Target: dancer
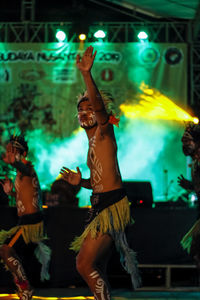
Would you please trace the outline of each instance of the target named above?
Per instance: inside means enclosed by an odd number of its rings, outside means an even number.
[[[199,213],[200,193],[200,124],[189,124],[186,128],[182,138],[182,144],[183,152],[186,156],[190,156],[192,158],[191,175],[192,179],[191,181],[186,179],[181,174],[178,178],[178,182],[180,186],[189,191],[193,191],[196,193],[198,200],[198,219],[189,231],[183,238],[181,241],[182,248],[187,250],[187,252],[191,255],[195,262],[197,266],[200,275],[200,217]]]
[[[14,282],[18,290],[18,295],[21,300],[31,300],[32,298],[33,291],[22,265],[22,261],[23,257],[19,255],[26,250],[27,244],[35,246],[34,247],[35,254],[42,266],[41,271],[41,280],[49,279],[48,269],[51,251],[50,251],[49,247],[42,242],[45,238],[44,234],[43,219],[40,204],[40,188],[38,179],[35,171],[30,161],[26,160],[26,156],[28,151],[28,147],[27,143],[22,135],[17,136],[12,136],[6,147],[6,151],[3,157],[3,161],[16,169],[17,173],[15,181],[15,191],[12,181],[6,176],[4,180],[1,183],[6,194],[14,196],[16,200],[17,211],[19,219],[17,225],[8,231],[2,230],[0,232],[0,255],[6,267],[12,274],[14,278]]]
[[[67,168],[63,167],[60,172],[63,178],[68,182],[74,185],[80,185],[85,188],[92,189],[91,203],[92,207],[89,212],[86,228],[81,236],[76,238],[70,248],[78,252],[76,263],[77,270],[86,282],[97,300],[110,299],[110,293],[106,279],[106,270],[107,260],[114,241],[117,248],[121,255],[121,260],[125,268],[131,275],[134,288],[138,287],[140,283],[140,279],[137,270],[135,252],[129,248],[126,239],[124,232],[126,225],[130,223],[130,214],[129,203],[125,191],[122,186],[122,182],[117,159],[117,147],[114,133],[113,124],[118,122],[110,110],[109,107],[112,102],[112,98],[104,93],[99,92],[93,79],[91,71],[96,54],[91,46],[86,49],[83,55],[82,60],[78,54],[76,64],[82,75],[86,86],[86,92],[80,96],[77,107],[78,111],[78,119],[81,127],[85,129],[89,143],[89,149],[88,153],[87,164],[90,170],[90,179],[83,179],[79,167],[76,173]]]

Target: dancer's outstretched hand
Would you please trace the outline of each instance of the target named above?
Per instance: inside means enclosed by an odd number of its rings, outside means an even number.
[[[177,179],[178,184],[183,188],[186,189],[193,189],[193,187],[192,182],[184,178],[185,177],[181,174]]]
[[[1,184],[5,193],[9,195],[9,193],[10,195],[13,189],[13,183],[6,175],[4,180],[0,180],[0,184]]]
[[[12,164],[14,163],[16,159],[16,155],[17,153],[16,148],[15,148],[10,144],[8,144],[6,151],[2,156],[3,161],[8,164]]]
[[[81,58],[79,54],[77,55],[76,59],[76,63],[77,67],[81,72],[85,72],[90,71],[90,70],[92,67],[97,51],[96,50],[93,55],[93,51],[93,47],[91,46],[89,46],[86,50]]]
[[[77,169],[77,172],[75,172],[65,167],[62,167],[61,172],[60,170],[60,174],[61,174],[63,179],[69,183],[73,185],[79,185],[82,177],[82,175],[78,166],[76,169]]]

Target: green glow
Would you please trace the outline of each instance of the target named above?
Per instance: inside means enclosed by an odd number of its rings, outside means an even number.
[[[66,38],[66,33],[63,31],[62,30],[58,30],[56,34],[56,37],[60,43],[61,42],[64,41]]]
[[[95,38],[105,38],[106,34],[103,30],[99,30],[95,32],[94,35]]]
[[[83,50],[89,45],[85,43],[71,43],[64,42],[44,44],[40,43],[25,44],[15,43],[9,44],[0,42],[2,64],[1,73],[1,84],[0,102],[2,133],[6,132],[8,127],[15,128],[26,121],[29,126],[27,137],[30,147],[30,158],[34,164],[43,189],[49,189],[51,184],[57,177],[63,165],[74,170],[79,166],[85,179],[89,177],[89,171],[86,164],[87,158],[88,141],[84,131],[73,132],[78,126],[75,116],[77,95],[84,91],[85,86],[80,74],[75,67],[76,57],[78,51],[82,56]],[[104,43],[100,38],[97,43],[93,44],[97,53],[93,70],[97,86],[112,93],[116,101],[115,104],[117,108],[123,103],[138,103],[137,92],[142,81],[161,91],[167,91],[166,95],[175,100],[177,104],[185,105],[187,101],[187,83],[186,60],[181,61],[178,66],[168,67],[162,56],[171,44],[157,44],[145,42],[117,44]],[[165,187],[163,182],[164,170],[168,169],[168,181],[174,180],[169,189],[169,197],[174,198],[180,191],[175,180],[179,174],[186,175],[186,161],[181,149],[181,137],[184,130],[184,124],[173,121],[138,119],[130,119],[122,114],[119,128],[115,128],[118,145],[118,155],[121,172],[124,180],[151,180],[155,202],[163,198]],[[82,189],[79,195],[79,206],[89,205],[90,190]],[[31,102],[33,106],[13,107],[15,103],[22,103],[18,100],[23,96],[20,89],[23,85],[26,104]],[[52,120],[46,117],[44,107],[50,104],[51,106],[47,112],[52,112]],[[185,57],[187,57],[186,45],[180,45]],[[11,114],[14,107],[16,116]],[[33,98],[30,91],[36,92]],[[11,121],[6,123],[5,116]],[[9,78],[6,82],[6,76],[8,72]],[[29,108],[34,107],[33,111]]]
[[[87,152],[87,147],[88,145],[87,138],[83,130],[78,131],[77,133],[73,133],[69,138],[63,139],[59,139],[45,133],[45,134],[40,130],[34,130],[27,135],[29,143],[30,153],[30,158],[33,161],[38,174],[42,189],[45,190],[49,190],[51,185],[56,179],[59,175],[60,169],[65,166],[76,171],[76,167],[79,166],[82,173],[83,177],[88,178],[89,176],[89,171],[86,164]],[[91,192],[83,188],[79,193],[79,205],[84,206],[89,204],[89,197]]]
[[[118,142],[118,158],[123,180],[150,181],[153,189],[154,201],[164,201],[165,182],[164,181],[164,170],[168,169],[168,180],[174,183],[170,185],[168,198],[176,197],[178,193],[181,193],[181,189],[177,184],[177,177],[180,173],[185,174],[186,170],[186,161],[181,149],[181,138],[184,126],[179,123],[171,121],[147,121],[139,119],[137,120],[130,120],[122,115],[119,128],[115,128],[116,137]],[[84,178],[89,178],[89,170],[86,164],[87,157],[88,141],[84,131],[80,130],[72,134],[69,138],[63,139],[56,139],[46,133],[45,134],[40,130],[36,130],[29,133],[28,138],[33,161],[39,176],[40,181],[43,189],[49,189],[51,184],[57,177],[62,166],[65,166],[74,170],[79,166]],[[89,197],[92,191],[82,188],[78,195],[79,199],[79,206],[85,206],[89,205]]]
[[[168,170],[168,184],[173,181],[168,190],[168,197],[172,199],[176,197],[182,190],[177,184],[177,176],[181,173],[185,174],[186,170],[186,159],[182,152],[181,143],[181,138],[183,131],[183,125],[173,121],[159,121],[131,120],[127,121],[126,117],[122,117],[120,123],[121,123],[119,129],[116,129],[116,134],[118,143],[119,155],[119,162],[123,180],[150,181],[152,185],[153,191],[154,201],[165,201],[164,195],[166,187],[164,175],[164,170]]]
[[[140,31],[138,35],[137,35],[140,40],[144,40],[148,39],[148,34],[146,32],[142,31],[141,32]]]

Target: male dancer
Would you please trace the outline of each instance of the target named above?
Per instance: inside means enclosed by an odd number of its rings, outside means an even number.
[[[30,161],[26,160],[26,156],[28,151],[28,146],[23,136],[12,136],[6,147],[6,151],[3,157],[4,162],[11,165],[16,168],[17,174],[15,181],[15,192],[13,189],[13,182],[6,176],[5,180],[1,183],[5,192],[9,195],[15,196],[16,201],[17,211],[19,219],[17,226],[13,227],[8,231],[0,230],[0,256],[6,266],[10,271],[14,277],[14,281],[17,287],[20,300],[31,300],[33,292],[24,270],[20,257],[20,253],[25,250],[26,250],[27,244],[36,244],[35,251],[36,256],[42,265],[41,274],[41,280],[49,279],[48,268],[51,250],[42,242],[44,238],[43,217],[39,206],[40,198],[40,188],[38,179],[35,171]]]
[[[186,156],[190,156],[192,159],[191,175],[192,179],[191,181],[186,179],[181,174],[178,178],[178,182],[180,186],[189,191],[193,191],[196,193],[198,200],[198,219],[189,231],[183,238],[181,242],[183,248],[187,250],[194,260],[197,266],[199,273],[199,280],[200,278],[200,124],[189,124],[186,128],[182,138],[182,144],[183,152]]]
[[[91,70],[96,55],[96,51],[93,55],[93,47],[89,46],[83,54],[82,60],[77,54],[77,67],[80,71],[83,77],[87,91],[79,100],[78,105],[78,119],[81,127],[85,129],[89,142],[89,149],[88,153],[87,164],[90,170],[90,179],[83,179],[80,171],[78,167],[76,173],[65,167],[61,168],[61,174],[66,181],[74,185],[80,185],[86,188],[92,189],[91,203],[92,207],[87,221],[87,225],[82,235],[76,238],[72,245],[71,250],[79,251],[76,264],[77,269],[90,288],[97,300],[110,299],[110,293],[106,284],[105,273],[107,261],[114,240],[117,248],[121,255],[121,259],[126,269],[131,275],[133,284],[135,288],[139,285],[139,279],[136,265],[135,252],[128,247],[124,231],[125,227],[130,221],[130,216],[129,203],[125,191],[122,186],[122,182],[117,159],[117,147],[114,133],[113,124],[118,121],[112,114],[108,106],[111,101],[108,96],[102,94],[98,90],[91,74]]]

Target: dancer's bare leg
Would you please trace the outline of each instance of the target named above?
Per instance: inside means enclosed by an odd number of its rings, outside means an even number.
[[[0,257],[3,259],[4,263],[8,268],[12,274],[13,275],[14,281],[18,289],[19,293],[19,295],[21,294],[20,300],[21,299],[27,299],[27,300],[31,299],[32,295],[32,291],[28,280],[23,267],[20,260],[17,255],[13,248],[12,248],[7,245],[2,245],[0,248]]]
[[[106,300],[110,299],[110,295],[106,281],[106,277],[103,273],[104,270],[99,270],[97,266],[100,261],[102,266],[102,258],[109,254],[112,248],[113,241],[110,235],[106,234],[100,235],[96,238],[92,239],[90,235],[86,238],[83,244],[77,257],[77,262],[76,266],[78,271],[83,278],[87,283],[90,289],[94,295],[97,300]],[[105,261],[104,267],[106,267],[107,261]]]
[[[111,290],[109,282],[107,276],[107,269],[108,263],[112,255],[113,250],[114,246],[114,244],[113,244],[110,251],[106,253],[101,258],[99,262],[98,260],[97,267],[105,281],[109,290]]]

